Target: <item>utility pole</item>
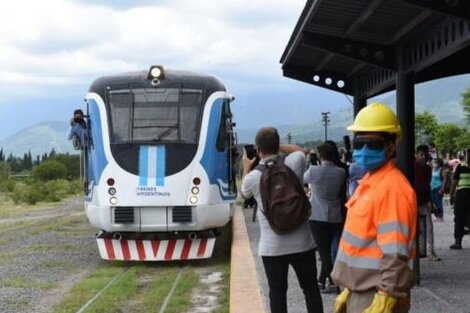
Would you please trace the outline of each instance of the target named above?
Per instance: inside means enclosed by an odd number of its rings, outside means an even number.
[[[329,116],[330,112],[324,112],[320,113],[322,114],[322,121],[325,128],[325,142],[327,139],[327,129],[330,121]]]

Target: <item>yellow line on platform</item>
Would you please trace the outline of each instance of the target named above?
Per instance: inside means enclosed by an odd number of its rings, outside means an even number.
[[[255,264],[251,249],[244,217],[241,207],[236,206],[233,222],[233,226],[231,256],[230,298],[230,313],[245,313],[249,312],[258,313],[264,313],[265,311],[260,290],[259,282],[255,267]]]

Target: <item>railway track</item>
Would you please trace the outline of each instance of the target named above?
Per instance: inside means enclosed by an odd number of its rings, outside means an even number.
[[[0,254],[0,312],[16,313],[23,312],[147,312],[228,312],[228,289],[230,238],[218,238],[217,242],[223,247],[216,247],[213,259],[195,262],[148,262],[144,263],[104,262],[99,256],[94,236],[96,231],[89,226],[83,213],[82,205],[61,214],[60,210],[53,214],[39,214],[33,218],[16,217],[0,224],[1,243],[3,248]],[[219,273],[217,279],[207,279],[215,273]],[[143,307],[152,309],[142,311]],[[229,227],[223,232],[231,231]]]

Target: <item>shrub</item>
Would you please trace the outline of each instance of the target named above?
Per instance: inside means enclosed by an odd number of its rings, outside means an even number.
[[[66,180],[62,179],[57,179],[59,180],[54,180],[48,181],[43,184],[42,183],[41,190],[42,192],[46,201],[55,202],[59,201],[63,198],[68,194],[69,194],[70,187],[70,183]]]
[[[33,205],[37,203],[38,201],[42,200],[42,194],[39,189],[35,186],[28,186],[25,190],[22,195],[22,200],[27,203]]]
[[[13,180],[5,180],[7,181],[3,181],[0,185],[0,191],[3,192],[7,192],[12,193],[15,188],[16,182]]]
[[[34,177],[42,181],[46,181],[50,180],[66,178],[67,173],[67,169],[65,165],[57,161],[51,160],[46,160],[35,168],[33,173]]]
[[[75,179],[76,180],[69,181],[69,185],[68,194],[82,194],[83,192],[83,183],[81,180]]]
[[[10,195],[10,197],[15,204],[18,204],[22,202],[25,202],[29,204],[35,204],[43,199],[43,195],[40,189],[35,185],[31,185],[31,186],[23,184],[24,183],[18,183]]]

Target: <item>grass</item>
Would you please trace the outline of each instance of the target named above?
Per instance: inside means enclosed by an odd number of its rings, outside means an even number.
[[[74,286],[68,295],[54,308],[53,313],[61,313],[76,312],[89,300],[101,290],[117,275],[123,271],[132,263],[131,268],[116,281],[97,299],[87,308],[86,313],[149,312],[159,312],[179,273],[181,272],[181,277],[169,302],[165,312],[170,313],[190,312],[192,305],[191,297],[192,293],[200,284],[197,270],[200,266],[212,272],[218,271],[223,273],[223,281],[218,283],[222,285],[217,313],[229,313],[230,250],[231,246],[231,225],[227,225],[222,231],[216,242],[213,258],[202,261],[176,262],[163,263],[159,262],[153,263],[142,263],[108,262],[98,267],[86,278]]]
[[[160,267],[156,266],[148,266],[144,264],[135,264],[117,280],[97,299],[87,308],[86,313],[140,312],[158,312],[171,289],[180,270],[173,265]],[[56,313],[76,312],[85,303],[101,290],[117,275],[126,269],[122,262],[117,267],[109,264],[101,267],[73,288],[67,298],[52,311]],[[198,282],[197,277],[190,267],[182,269],[182,276],[168,305],[166,312],[173,313],[188,311],[191,306],[191,291]]]
[[[97,268],[94,272],[72,288],[72,289],[68,296],[58,305],[54,308],[53,312],[57,313],[74,312],[78,311],[82,306],[109,283],[113,278],[124,270],[122,267],[117,265],[113,266],[102,266]]]
[[[7,288],[30,288],[35,289],[48,290],[53,288],[57,285],[53,283],[49,283],[41,281],[28,279],[22,276],[18,276],[11,278],[7,279],[2,283],[2,287]]]
[[[25,204],[27,203],[16,204],[11,200],[7,193],[0,193],[0,197],[4,199],[0,203],[0,219],[9,218],[21,217],[35,212],[42,211],[45,209],[51,209],[56,208],[63,204],[65,201],[57,202],[39,202],[35,205]]]

